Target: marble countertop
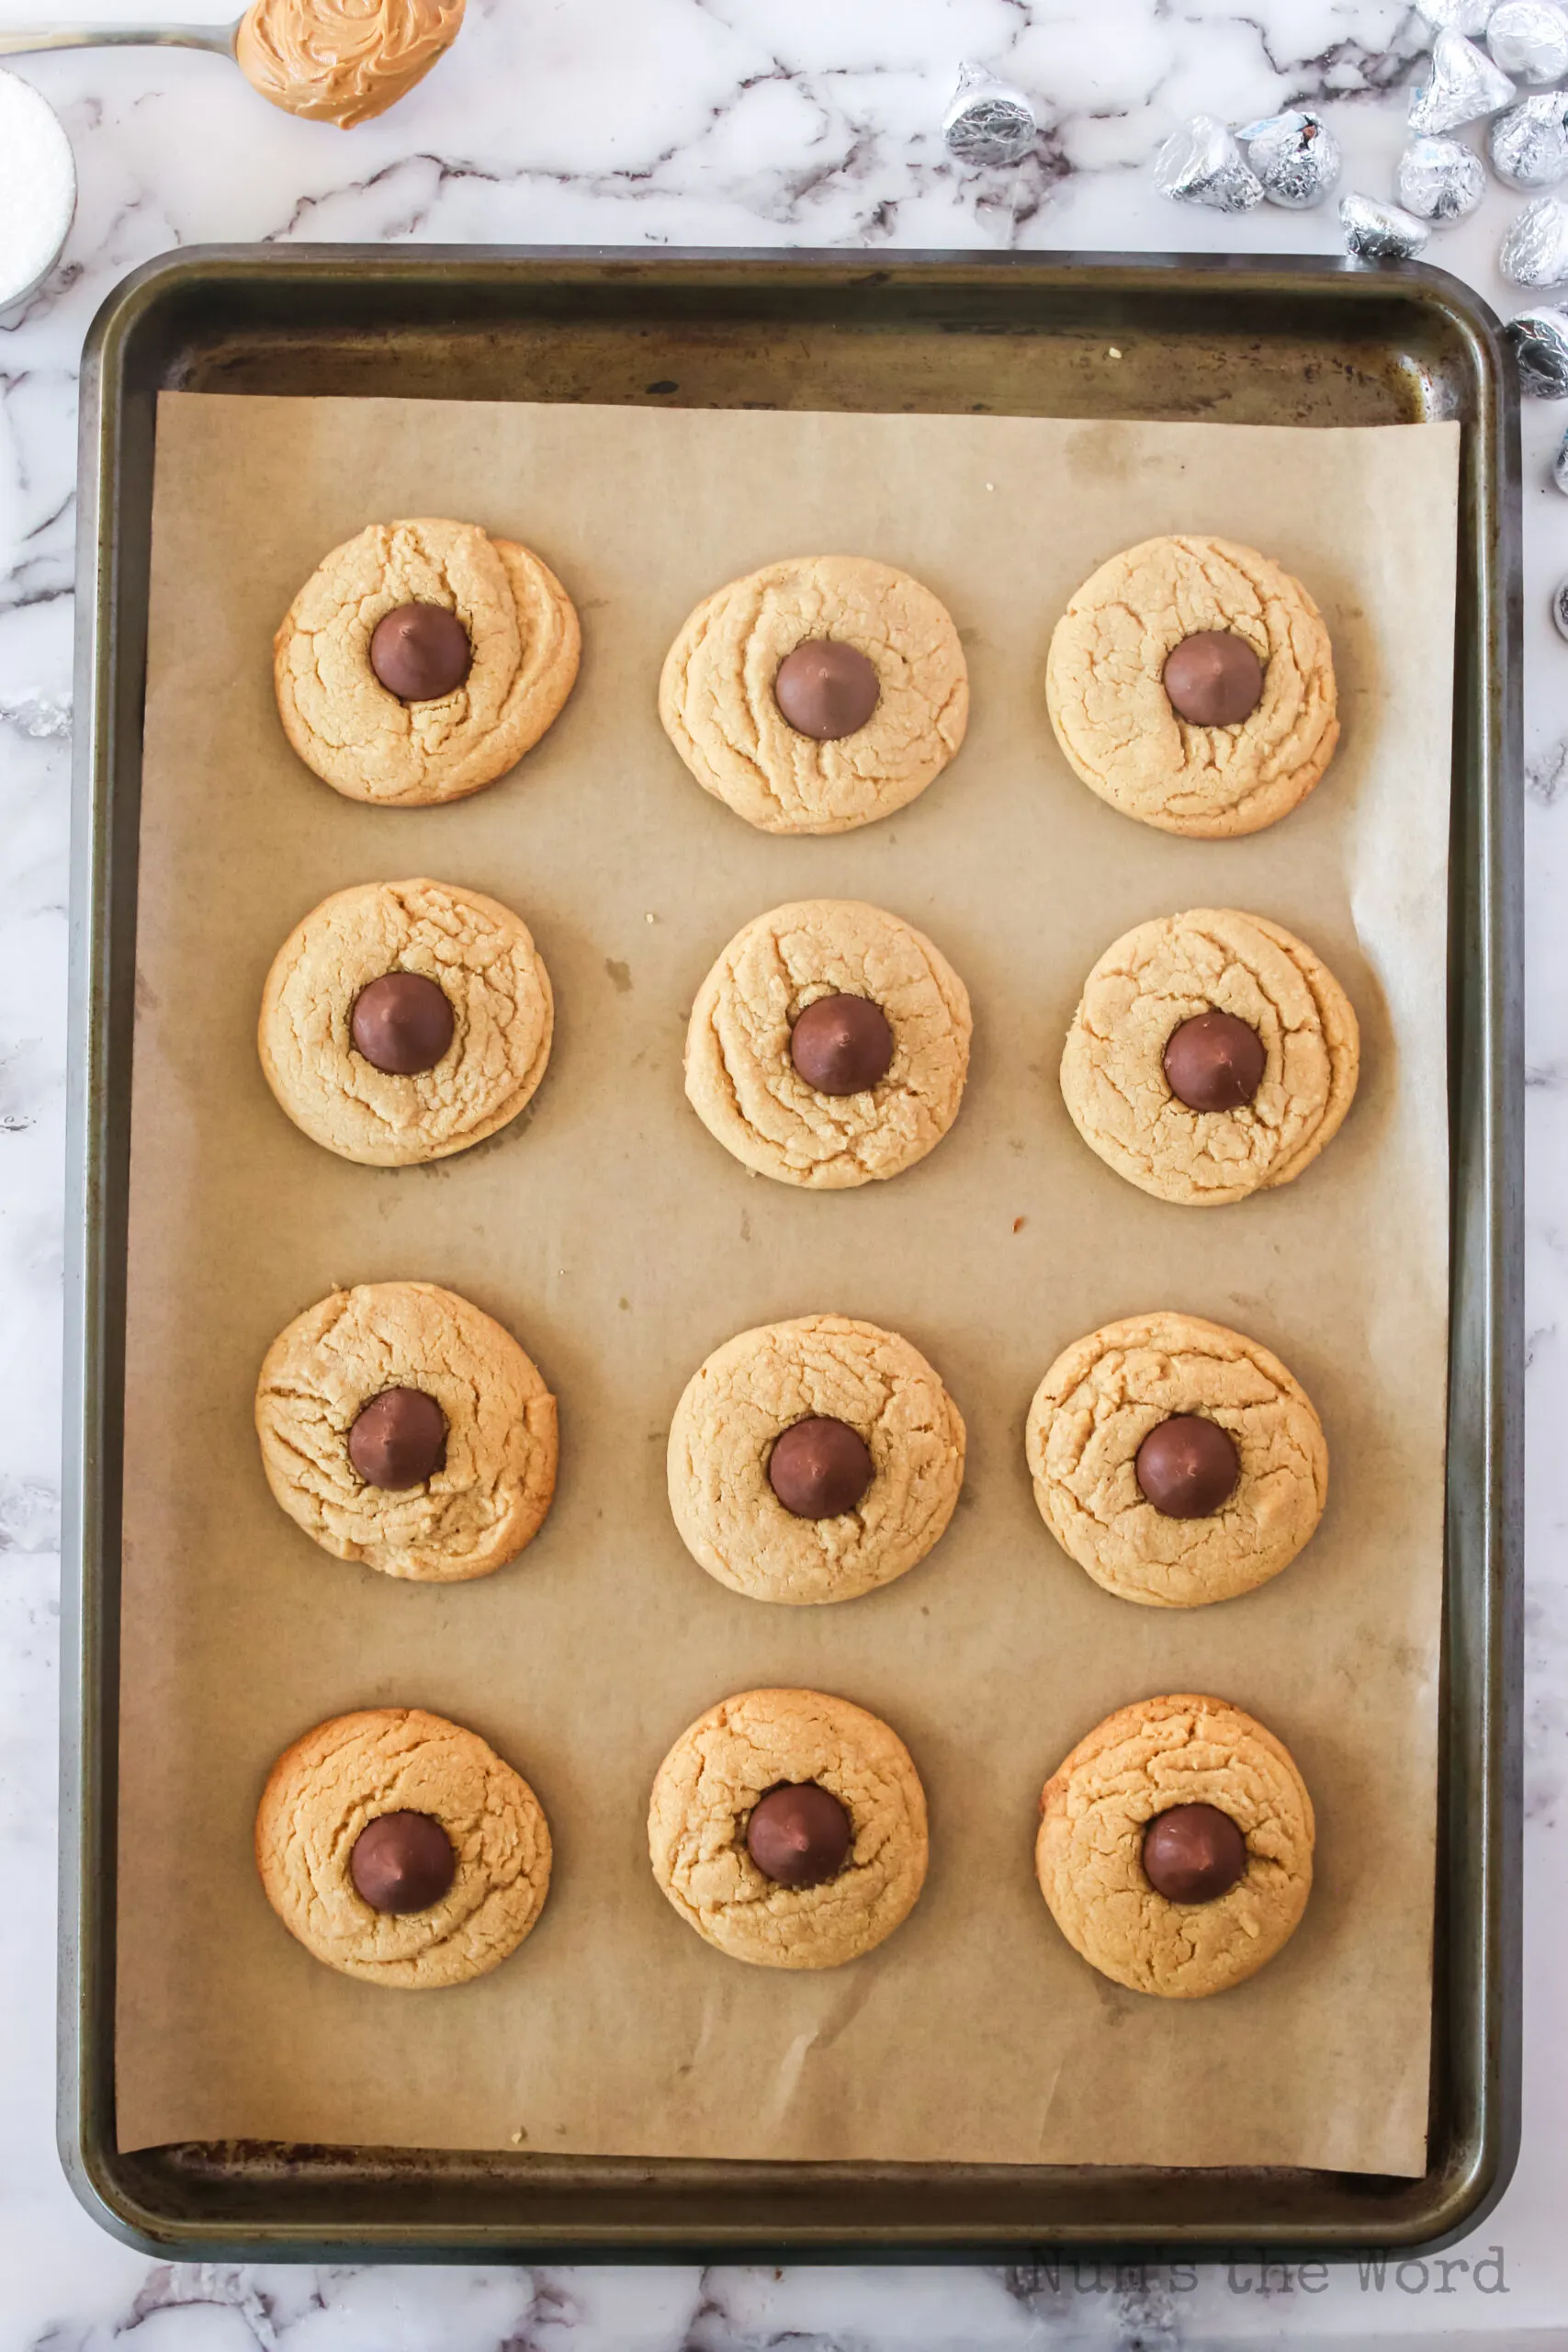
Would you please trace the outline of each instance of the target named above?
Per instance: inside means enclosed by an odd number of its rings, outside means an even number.
[[[17,61],[61,112],[76,151],[81,201],[62,265],[0,343],[0,2352],[730,2352],[786,2343],[805,2352],[939,2352],[1058,2345],[1145,2347],[1483,2333],[1488,2345],[1568,2343],[1568,2250],[1558,2214],[1568,2160],[1568,2052],[1556,1973],[1568,1928],[1568,1573],[1556,1549],[1568,1511],[1568,1451],[1549,1440],[1532,1448],[1529,1493],[1525,2129],[1517,2176],[1483,2228],[1442,2259],[1360,2268],[1066,2265],[1051,2269],[347,2269],[156,2266],[100,2233],[75,2206],[53,2156],[53,1951],[61,1251],[75,372],[83,335],[104,293],[132,266],[177,243],[240,239],[1026,248],[1333,251],[1334,214],[1262,210],[1238,221],[1159,200],[1148,167],[1168,129],[1199,107],[1238,121],[1297,98],[1323,104],[1347,153],[1347,185],[1387,196],[1423,27],[1385,0],[471,0],[462,41],[430,81],[387,118],[345,136],[269,110],[221,59],[180,51],[95,51]],[[1550,484],[1549,461],[1568,410],[1528,404],[1525,424],[1529,995],[1528,1414],[1532,1436],[1568,1412],[1568,1224],[1550,1172],[1568,1165],[1568,926],[1551,912],[1568,873],[1568,650],[1550,624],[1550,590],[1568,568],[1568,503]],[[1043,129],[1036,152],[1013,171],[961,172],[945,156],[937,127],[962,58],[997,64],[1035,97]],[[1494,185],[1480,214],[1428,250],[1505,311],[1518,305],[1495,272],[1498,240],[1522,200]],[[69,17],[57,0],[0,0],[0,27]],[[99,19],[140,14],[134,0],[96,0]]]

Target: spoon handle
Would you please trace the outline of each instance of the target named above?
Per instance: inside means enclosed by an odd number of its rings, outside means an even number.
[[[232,56],[236,25],[113,23],[65,25],[23,28],[0,28],[0,56],[102,46],[146,45],[193,48]]]

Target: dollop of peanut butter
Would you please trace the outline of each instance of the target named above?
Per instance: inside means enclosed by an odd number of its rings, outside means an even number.
[[[461,26],[466,0],[253,0],[236,36],[236,60],[262,97],[291,114],[350,129],[386,111],[426,74],[455,39]]]

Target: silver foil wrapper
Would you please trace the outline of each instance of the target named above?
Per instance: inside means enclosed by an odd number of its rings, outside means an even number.
[[[1493,168],[1504,184],[1521,191],[1536,191],[1553,187],[1568,173],[1568,130],[1564,121],[1568,102],[1560,92],[1528,96],[1498,118],[1491,127],[1488,144]]]
[[[1417,14],[1429,25],[1438,29],[1450,29],[1472,39],[1484,32],[1497,0],[1419,0]]]
[[[1263,186],[1244,157],[1232,131],[1213,118],[1200,114],[1169,137],[1160,150],[1154,166],[1155,184],[1162,194],[1176,200],[1202,205],[1229,214],[1253,209],[1263,198]]]
[[[1251,123],[1236,134],[1247,150],[1247,161],[1261,183],[1266,200],[1287,209],[1309,209],[1324,200],[1338,182],[1342,166],[1339,144],[1320,117],[1309,110],[1292,110]]]
[[[1338,209],[1347,253],[1355,258],[1371,262],[1416,258],[1427,243],[1431,233],[1427,223],[1395,207],[1385,205],[1353,192],[1340,198]]]
[[[1462,143],[1447,137],[1421,137],[1411,141],[1401,155],[1396,174],[1396,191],[1401,206],[1416,216],[1439,227],[1466,218],[1479,207],[1487,187],[1486,175],[1480,158]]]
[[[1530,87],[1559,82],[1568,71],[1568,16],[1550,0],[1502,0],[1488,24],[1486,40],[1494,62],[1505,72]]]
[[[959,162],[978,165],[1012,164],[1021,160],[1036,140],[1039,124],[1028,96],[974,64],[962,65],[958,85],[942,121],[942,137],[949,151]]]
[[[1535,288],[1553,288],[1568,281],[1568,206],[1554,196],[1542,196],[1525,207],[1504,237],[1499,254],[1499,266],[1504,277],[1518,286]]]
[[[1568,640],[1568,578],[1559,583],[1553,594],[1551,602],[1552,618],[1560,635]]]
[[[1563,495],[1568,495],[1568,434],[1565,435],[1553,458],[1551,468],[1551,478],[1555,486]]]
[[[1439,30],[1434,40],[1429,78],[1412,94],[1408,119],[1414,131],[1438,135],[1506,107],[1516,94],[1513,84],[1482,50],[1455,31]]]
[[[1529,397],[1551,400],[1568,399],[1568,311],[1544,303],[1523,311],[1506,322],[1505,333],[1516,357],[1521,391]]]

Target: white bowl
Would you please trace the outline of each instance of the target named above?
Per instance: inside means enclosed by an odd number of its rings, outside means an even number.
[[[73,157],[68,136],[51,105],[33,86],[13,73],[0,70],[0,323],[21,308],[40,287],[57,263],[73,220],[77,190]]]

